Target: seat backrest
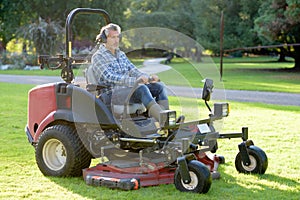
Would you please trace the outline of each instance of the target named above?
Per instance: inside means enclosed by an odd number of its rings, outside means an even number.
[[[94,74],[94,71],[92,70],[92,66],[89,66],[85,71],[85,75],[86,81],[88,85],[90,84],[96,86],[98,85],[98,82]],[[146,110],[146,109],[143,104],[130,104],[127,109],[127,113],[133,114],[134,113],[141,112],[145,112]],[[119,114],[123,113],[124,111],[124,105],[114,105],[113,108],[113,112]]]
[[[86,68],[85,72],[85,76],[87,84],[93,84],[97,85],[98,83],[94,74],[94,72],[91,65],[87,68]]]

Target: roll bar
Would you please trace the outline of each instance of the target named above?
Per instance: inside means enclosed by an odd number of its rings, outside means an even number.
[[[102,9],[82,8],[77,8],[72,10],[71,10],[66,19],[65,29],[66,35],[66,42],[65,47],[66,51],[65,56],[61,54],[55,57],[52,57],[48,55],[40,55],[38,59],[39,59],[40,67],[42,70],[44,67],[48,67],[50,69],[54,70],[58,69],[62,69],[61,73],[61,77],[65,82],[70,83],[74,78],[73,70],[72,67],[72,63],[81,63],[83,59],[82,58],[78,58],[72,57],[72,36],[71,25],[74,19],[77,14],[98,14],[103,16],[107,25],[109,23],[111,22],[109,15],[106,11]],[[54,66],[50,66],[51,63],[56,65]]]
[[[73,20],[77,14],[99,14],[103,16],[107,25],[111,21],[109,15],[105,10],[101,9],[83,8],[75,8],[77,9],[73,9],[68,15],[66,21],[66,27],[65,25],[66,31],[66,53],[66,58],[71,57],[72,57],[72,40],[71,42],[72,36],[71,25],[73,21]]]

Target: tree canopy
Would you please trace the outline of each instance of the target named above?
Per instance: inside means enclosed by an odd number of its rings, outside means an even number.
[[[299,35],[300,27],[300,0],[268,0],[261,4],[259,11],[259,17],[255,21],[256,26],[256,30],[261,37],[263,37],[262,41],[266,40],[268,41],[264,43],[274,43],[289,44],[300,43],[300,33]],[[300,46],[293,46],[291,47],[282,48],[281,51],[285,51],[284,53],[294,58],[295,60],[295,65],[294,70],[300,71]]]
[[[221,12],[224,12],[224,49],[228,49],[240,47],[253,46],[264,44],[300,43],[300,37],[299,33],[300,25],[300,0],[255,0],[251,1],[245,0],[166,0],[162,1],[158,0],[104,0],[100,1],[94,0],[85,1],[77,0],[70,1],[48,0],[25,0],[21,1],[15,0],[2,0],[0,3],[0,40],[4,49],[8,42],[14,38],[21,38],[29,40],[38,53],[43,53],[39,51],[50,51],[51,49],[42,49],[38,47],[38,42],[34,40],[34,32],[29,32],[29,27],[34,25],[41,24],[41,20],[50,26],[51,24],[60,27],[64,27],[67,14],[74,8],[79,7],[102,8],[108,12],[113,22],[120,24],[123,30],[129,30],[133,28],[150,27],[158,27],[171,29],[187,35],[212,52],[218,55],[220,49],[219,45],[220,37],[220,20]],[[104,22],[89,16],[80,16],[74,22],[72,32],[73,30],[74,40],[86,38],[93,41],[95,36]],[[280,52],[285,51],[287,55],[295,58],[295,69],[300,69],[300,46],[295,46],[277,49]],[[61,37],[52,37],[51,39],[58,43],[63,43]],[[16,34],[22,30],[24,34]]]

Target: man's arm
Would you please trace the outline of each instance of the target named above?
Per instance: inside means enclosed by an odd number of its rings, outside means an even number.
[[[145,84],[150,83],[159,82],[160,80],[158,76],[154,74],[150,76],[150,75],[147,74],[142,72],[132,64],[128,58],[127,57],[128,62],[129,63],[127,63],[131,70],[130,71],[130,76],[138,77],[136,78],[142,81],[140,82]]]
[[[129,73],[128,72],[128,76],[132,77],[136,77],[137,78],[142,76],[149,77],[149,75],[140,71],[128,58],[123,51],[120,56],[120,59],[122,59],[123,63],[126,67],[127,68]]]
[[[126,56],[126,63],[130,70],[129,76],[132,76],[137,78],[138,80],[139,78],[140,83],[144,83],[145,84],[158,82],[160,81],[159,77],[155,74],[150,76],[150,75],[147,74],[142,72],[132,64],[132,63]]]

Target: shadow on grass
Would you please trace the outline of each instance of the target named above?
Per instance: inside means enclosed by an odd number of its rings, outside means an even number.
[[[277,59],[273,60],[260,60],[250,59],[252,58],[248,59],[247,58],[241,59],[236,59],[235,61],[235,58],[228,58],[222,62],[225,63],[252,63],[294,63],[294,60],[278,61]]]
[[[247,72],[245,71],[252,72],[268,72],[289,73],[296,73],[300,72],[300,69],[296,69],[292,67],[292,68],[285,67],[283,68],[242,68],[230,69],[236,71],[240,71]]]
[[[299,195],[299,183],[295,180],[280,176],[272,174],[257,175],[245,174],[238,174],[239,178],[235,177],[230,174],[224,173],[221,172],[221,179],[213,182],[215,187],[213,188],[219,197],[225,199],[281,199],[298,199]],[[250,181],[254,179],[254,183]]]

